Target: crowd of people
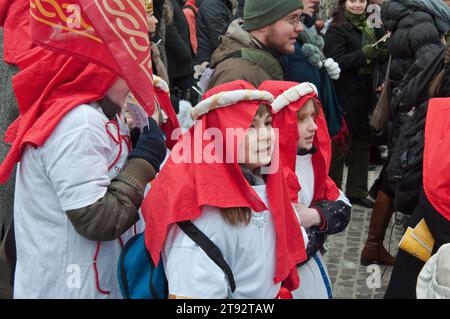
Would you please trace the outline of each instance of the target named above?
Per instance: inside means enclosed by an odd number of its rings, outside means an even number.
[[[319,19],[320,0],[135,0],[126,4],[109,3],[102,14],[117,14],[116,22],[94,21],[93,8],[80,3],[79,19],[63,16],[80,25],[65,27],[36,18],[40,12],[50,19],[60,1],[54,3],[20,0],[0,5],[0,24],[4,29],[5,62],[19,66],[12,82],[21,114],[5,133],[5,142],[12,146],[0,167],[0,182],[5,183],[17,166],[13,219],[0,248],[0,296],[7,298],[124,298],[124,290],[117,273],[119,259],[140,234],[153,265],[162,265],[167,283],[166,298],[333,299],[332,283],[323,258],[326,243],[350,224],[352,206],[361,206],[372,211],[367,238],[360,257],[361,265],[378,264],[394,267],[385,298],[450,298],[450,199],[450,157],[443,151],[449,148],[450,96],[450,0],[336,0],[329,21]],[[424,220],[434,243],[426,261],[401,248],[395,258],[384,248],[383,241],[394,210],[407,215],[405,226],[413,228]],[[374,185],[367,185],[372,156],[379,149],[374,140],[379,137],[388,150],[381,172]],[[385,118],[382,129],[371,124],[376,112]],[[210,245],[199,244],[199,237],[206,237]],[[348,167],[344,188],[344,167]]]

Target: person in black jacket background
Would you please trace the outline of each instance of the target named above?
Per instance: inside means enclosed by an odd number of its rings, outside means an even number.
[[[198,50],[194,60],[194,65],[200,65],[205,62],[210,62],[212,54],[219,44],[219,37],[224,35],[233,18],[232,9],[232,4],[230,0],[198,0],[197,2],[199,10],[198,9],[196,29],[197,31]]]
[[[392,56],[392,64],[390,78],[395,81],[401,81],[414,61],[421,56],[434,49],[442,47],[441,36],[449,32],[450,28],[450,10],[442,0],[426,0],[421,1],[409,0],[392,0],[385,3],[382,8],[381,17],[386,29],[392,32],[392,34],[389,45],[389,49]]]
[[[417,84],[426,85],[429,81],[420,82],[420,78],[429,78],[435,68],[429,67],[424,70],[424,74],[418,78],[419,82],[414,80],[414,76],[418,71],[421,65],[426,65],[427,57],[433,52],[439,51],[443,46],[442,38],[450,31],[450,9],[442,0],[391,0],[383,5],[381,13],[382,19],[386,29],[392,33],[389,44],[389,48],[392,58],[392,63],[390,71],[390,78],[394,83],[393,95],[390,106],[390,121],[388,129],[389,137],[388,145],[389,149],[388,161],[383,168],[377,181],[371,189],[371,193],[376,194],[376,200],[369,230],[369,235],[361,255],[361,264],[365,265],[376,262],[378,263],[392,265],[393,260],[386,252],[382,246],[382,241],[391,216],[393,211],[400,208],[397,200],[394,208],[395,189],[390,185],[388,169],[399,132],[412,108],[419,107],[419,104],[428,98],[427,94],[423,92]],[[408,209],[413,209],[411,202]],[[415,186],[408,185],[407,188]]]
[[[369,115],[375,103],[374,69],[376,64],[387,60],[389,53],[384,47],[374,44],[385,34],[381,28],[374,28],[367,24],[368,15],[366,13],[368,2],[364,0],[351,1],[339,0],[339,5],[333,15],[333,20],[325,36],[325,43],[324,52],[326,56],[332,58],[338,63],[341,70],[340,78],[334,83],[339,102],[346,113],[345,116],[350,133],[350,148],[346,158],[348,166],[346,193],[352,203],[369,208],[374,204],[367,198],[368,192],[367,185],[371,138],[372,134],[369,124]],[[340,188],[342,183],[344,158],[335,159],[332,162],[332,166],[329,174]]]
[[[435,242],[432,251],[433,255],[443,245],[450,242],[450,225],[448,200],[444,199],[450,191],[444,185],[449,185],[446,169],[448,165],[447,154],[436,152],[436,148],[445,147],[446,136],[448,136],[448,113],[444,107],[439,108],[431,103],[431,98],[440,98],[448,103],[450,95],[450,48],[446,47],[444,54],[439,53],[439,57],[435,57],[442,66],[440,71],[431,83],[429,95],[430,100],[423,103],[417,109],[415,113],[404,126],[400,139],[405,139],[405,143],[398,143],[395,147],[401,147],[402,159],[407,165],[402,173],[401,182],[408,181],[414,186],[416,208],[413,211],[407,226],[414,228],[420,221],[424,219]],[[384,298],[416,298],[416,284],[419,273],[424,265],[422,261],[402,250],[399,250],[386,293]],[[426,175],[431,172],[438,172],[439,180]],[[431,137],[436,137],[435,131],[441,132],[441,139]],[[410,130],[412,134],[408,134],[405,130]],[[424,161],[424,156],[428,156],[428,160]],[[430,117],[430,110],[433,106],[432,112]]]
[[[193,53],[191,48],[188,25],[180,4],[181,0],[169,0],[173,11],[173,16],[171,21],[166,21],[166,28],[165,45],[168,62],[168,71],[170,82],[171,96],[173,98],[190,100],[190,89],[194,82],[193,77],[194,72],[193,65]],[[174,107],[178,113],[177,103],[175,101]]]

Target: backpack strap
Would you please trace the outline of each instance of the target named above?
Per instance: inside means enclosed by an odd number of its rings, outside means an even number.
[[[199,229],[190,221],[184,221],[182,222],[177,222],[177,224],[184,233],[189,237],[198,245],[202,248],[202,249],[214,263],[220,267],[226,275],[228,279],[232,293],[236,288],[234,277],[231,269],[225,260],[219,248]]]

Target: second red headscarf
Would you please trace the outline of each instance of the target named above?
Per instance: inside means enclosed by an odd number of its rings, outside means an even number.
[[[320,105],[316,92],[308,93],[304,95],[296,93],[291,96],[287,93],[289,89],[298,88],[309,85],[308,83],[300,84],[295,82],[273,81],[265,81],[260,85],[260,89],[271,92],[277,100],[281,99],[285,97],[286,104],[281,110],[277,110],[273,115],[273,124],[275,128],[279,129],[280,141],[280,157],[288,185],[290,194],[292,201],[297,202],[298,198],[298,193],[301,188],[295,170],[296,166],[297,148],[297,143],[300,137],[298,131],[298,118],[297,114],[309,99],[313,99]],[[330,200],[336,200],[340,193],[338,188],[328,175],[331,159],[331,143],[324,114],[320,106],[319,111],[320,112],[315,121],[318,128],[315,135],[313,144],[317,151],[313,154],[312,159],[314,170],[314,194],[313,201],[325,199]],[[303,89],[297,89],[298,92]]]

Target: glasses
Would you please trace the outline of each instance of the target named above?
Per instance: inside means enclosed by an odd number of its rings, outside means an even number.
[[[305,19],[305,16],[303,15],[297,15],[299,16],[294,16],[284,19],[284,21],[288,22],[290,24],[295,27],[299,25],[300,23],[303,24]]]

